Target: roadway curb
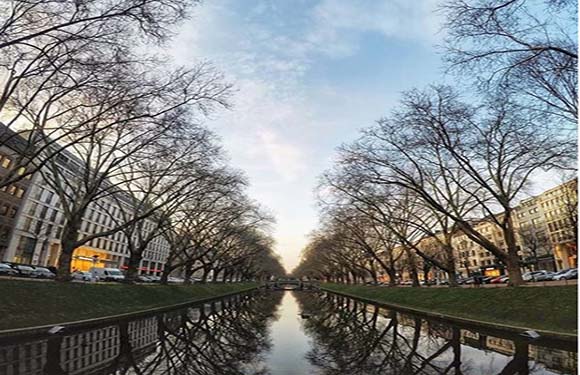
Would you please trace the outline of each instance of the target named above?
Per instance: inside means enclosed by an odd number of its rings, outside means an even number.
[[[577,335],[546,330],[542,330],[526,327],[522,327],[498,323],[494,323],[439,313],[400,305],[358,296],[357,295],[343,292],[338,292],[321,286],[320,289],[331,293],[357,299],[369,303],[388,308],[433,318],[444,321],[460,323],[468,326],[499,330],[518,335],[527,330],[533,330],[539,333],[544,338],[576,343],[578,339]]]
[[[239,294],[243,294],[255,290],[260,289],[263,285],[256,286],[229,293],[174,304],[142,310],[120,314],[102,317],[67,322],[57,323],[39,326],[4,330],[0,330],[0,340],[5,339],[7,335],[13,338],[16,336],[24,336],[40,334],[46,334],[49,329],[55,326],[61,326],[67,328],[90,327],[128,318],[136,318],[170,310],[188,307],[213,301],[223,298]]]

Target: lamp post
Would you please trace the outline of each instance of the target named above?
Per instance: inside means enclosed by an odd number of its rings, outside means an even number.
[[[92,258],[93,268],[96,268],[96,266],[99,260],[99,255],[93,255]],[[97,281],[95,276],[93,272],[91,272],[91,280],[93,281]]]

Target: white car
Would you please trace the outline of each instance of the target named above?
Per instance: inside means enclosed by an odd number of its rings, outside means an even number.
[[[74,281],[75,280],[85,281],[89,282],[93,280],[93,277],[91,273],[87,271],[76,271],[71,274],[71,275]]]
[[[114,268],[108,268],[92,267],[89,271],[92,275],[92,276],[97,278],[101,281],[115,281],[119,282],[124,280],[126,278],[120,269]]]
[[[7,276],[14,276],[18,274],[18,272],[7,264],[0,263],[0,275]]]
[[[168,282],[171,283],[183,283],[185,280],[181,278],[170,276],[168,278]]]
[[[559,272],[555,275],[553,276],[552,280],[567,280],[575,278],[577,278],[577,269],[573,268],[572,269],[564,270]]]

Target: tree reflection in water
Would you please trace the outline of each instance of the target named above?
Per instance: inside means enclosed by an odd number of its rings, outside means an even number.
[[[200,306],[167,312],[154,316],[120,320],[116,323],[88,328],[68,329],[57,335],[4,338],[0,341],[0,374],[93,375],[147,375],[180,374],[219,375],[250,374],[260,375],[271,373],[264,358],[271,346],[269,327],[271,322],[278,319],[276,310],[281,301],[282,293],[259,292],[246,295],[237,295]]]
[[[542,366],[535,365],[529,358],[529,346],[527,342],[498,339],[512,351],[510,360],[505,361],[505,355],[491,352],[480,347],[465,345],[466,336],[478,334],[444,324],[434,323],[420,318],[402,314],[352,299],[335,295],[316,295],[297,292],[296,296],[302,311],[315,311],[312,317],[304,322],[305,333],[313,338],[313,347],[307,355],[308,360],[324,375],[345,374],[476,374],[540,374],[551,373]],[[466,358],[462,359],[463,351],[468,351]],[[485,336],[480,336],[480,340],[486,340]],[[481,356],[480,362],[474,354]]]
[[[268,374],[269,370],[264,365],[263,355],[270,349],[270,341],[268,333],[268,327],[271,321],[276,319],[275,310],[281,299],[281,294],[261,294],[252,296],[242,296],[217,303],[207,304],[201,308],[184,310],[178,312],[157,317],[158,340],[155,352],[144,359],[136,359],[127,336],[121,333],[121,350],[118,360],[112,366],[114,374],[242,374]],[[127,328],[121,326],[121,332]]]
[[[64,330],[61,334],[41,336],[17,336],[0,338],[0,374],[93,375],[157,375],[182,374],[209,375],[276,374],[285,371],[271,354],[272,341],[281,346],[278,350],[295,350],[302,363],[297,363],[295,369],[307,369],[308,373],[317,375],[432,374],[478,375],[483,374],[571,374],[576,372],[577,360],[575,345],[537,341],[532,344],[496,332],[492,335],[432,321],[382,308],[356,300],[331,294],[308,292],[292,292],[299,306],[282,306],[283,292],[263,292],[239,295],[199,306],[162,313],[155,316],[128,319],[105,325]],[[297,322],[295,314],[299,310],[311,317]],[[279,307],[284,314],[293,314],[282,319],[277,316]],[[304,332],[295,331],[301,324]]]

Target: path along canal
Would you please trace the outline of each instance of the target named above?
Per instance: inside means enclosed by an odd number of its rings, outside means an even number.
[[[0,375],[43,374],[140,374],[202,374],[206,375],[253,374],[291,375],[422,374],[575,374],[577,365],[576,343],[537,340],[532,341],[499,332],[474,330],[403,313],[344,297],[322,292],[292,291],[260,291],[230,297],[183,309],[89,327],[69,328],[57,334],[39,334],[0,337]]]

